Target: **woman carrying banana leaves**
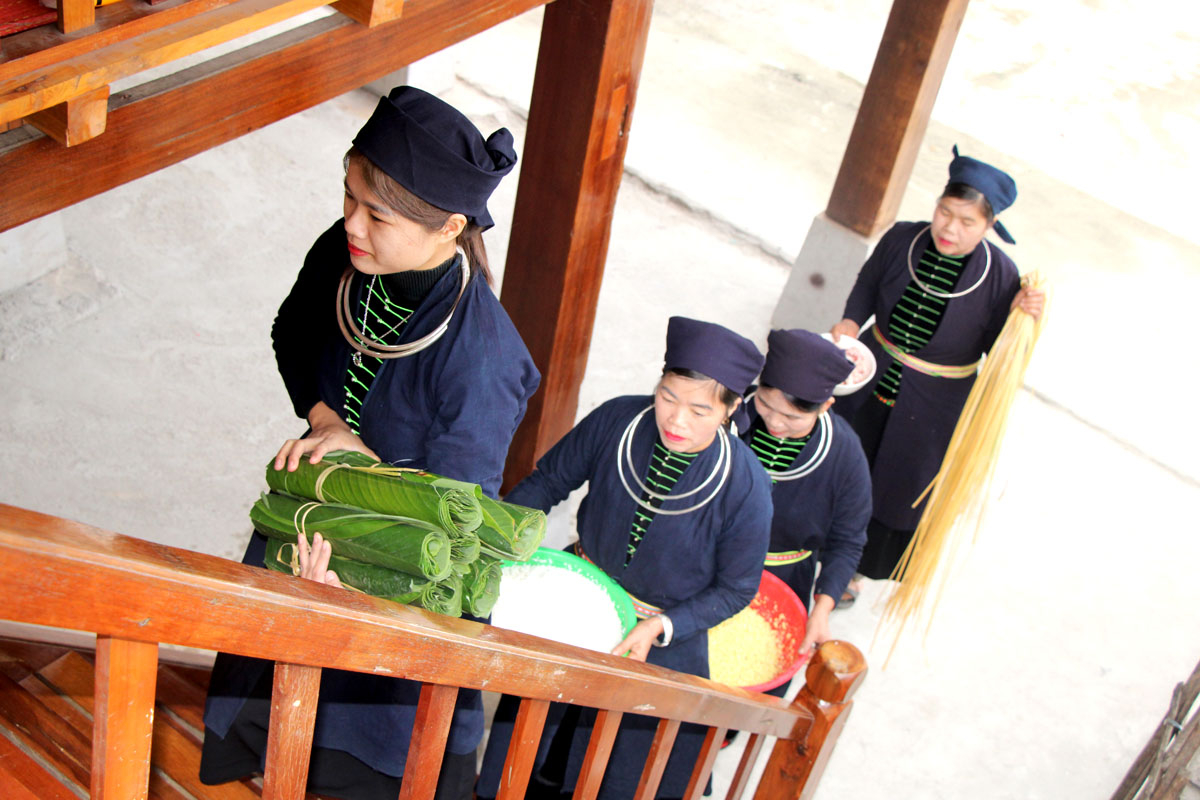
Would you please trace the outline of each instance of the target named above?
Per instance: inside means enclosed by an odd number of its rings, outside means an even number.
[[[869,469],[858,438],[847,421],[828,412],[835,402],[832,390],[849,376],[854,366],[836,345],[809,330],[774,330],[768,336],[768,353],[759,384],[746,398],[750,421],[741,438],[753,449],[772,483],[773,513],[770,548],[764,566],[788,584],[810,611],[802,653],[830,639],[829,616],[852,578],[866,540],[866,530],[871,511],[871,487]],[[787,683],[770,693],[784,696]]]
[[[589,489],[578,510],[577,554],[592,561],[630,593],[641,620],[612,652],[707,678],[708,674],[707,630],[746,606],[758,591],[768,539],[771,514],[770,481],[748,447],[724,428],[763,362],[752,342],[719,325],[675,316],[669,320],[664,370],[653,396],[623,396],[601,404],[547,452],[534,471],[506,497],[508,501],[547,511],[585,483]],[[542,748],[550,751],[538,760],[529,797],[572,790],[578,775],[595,713],[556,705],[547,726]],[[654,718],[625,714],[599,794],[603,799],[632,797],[658,722]],[[506,696],[495,713],[476,796],[495,798],[515,715],[516,701]],[[692,724],[682,725],[658,792],[663,797],[682,797],[704,737],[704,728]]]
[[[358,451],[393,465],[420,468],[497,492],[510,440],[540,379],[526,348],[492,291],[481,233],[492,225],[487,198],[516,162],[511,133],[502,127],[485,139],[465,116],[439,99],[414,87],[398,87],[380,102],[346,154],[343,217],[317,238],[276,318],[272,335],[279,370],[296,412],[310,427],[305,437],[284,443],[274,463],[275,470],[296,470],[302,458],[314,464],[332,450]],[[398,797],[420,686],[400,679],[326,670],[322,678],[308,788],[324,796],[365,800]],[[263,770],[271,688],[271,663],[222,654],[215,665],[206,708],[201,780],[213,784],[239,779]],[[484,729],[479,693],[460,691],[438,788],[438,798],[470,798],[476,750]],[[303,576],[337,585],[336,574],[328,572],[329,543],[321,542],[322,569],[309,565]],[[243,562],[262,566],[267,539],[254,535]]]

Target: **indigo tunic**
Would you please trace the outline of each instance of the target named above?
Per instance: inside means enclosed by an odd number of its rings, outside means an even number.
[[[771,513],[770,482],[752,451],[736,437],[729,436],[731,469],[727,482],[711,503],[684,515],[655,514],[627,567],[624,560],[637,505],[623,487],[617,469],[617,445],[628,424],[647,407],[632,437],[633,471],[644,481],[657,435],[652,396],[631,396],[612,399],[591,412],[538,462],[536,470],[504,499],[547,511],[586,482],[589,489],[578,510],[579,545],[585,555],[637,599],[662,609],[673,622],[673,639],[667,647],[651,647],[647,662],[708,678],[707,630],[747,606],[758,590],[769,536]],[[658,721],[654,718],[625,714],[599,795],[604,799],[633,797]],[[682,797],[706,730],[699,725],[683,725],[658,792],[663,797]],[[479,797],[494,796],[512,725],[494,723],[479,786]],[[696,457],[669,494],[685,493],[706,480],[718,462],[722,433]],[[572,744],[564,788],[570,790],[578,775],[594,714],[585,710]],[[663,510],[689,507],[710,494],[716,479],[704,490],[681,501],[664,501]],[[634,491],[639,491],[626,469],[626,477]]]
[[[925,505],[912,506],[936,474],[975,378],[935,377],[904,366],[897,403],[890,411],[871,465],[873,517],[894,530],[914,530]],[[983,275],[989,252],[991,265],[982,283],[967,295],[950,299],[940,323],[927,345],[912,354],[921,359],[941,365],[955,366],[972,364],[991,347],[1008,317],[1020,280],[1016,265],[1001,249],[984,239],[970,255],[955,291],[973,286]],[[927,222],[905,222],[894,225],[882,238],[863,266],[846,303],[843,316],[861,325],[873,314],[885,335],[893,310],[911,279],[907,262],[910,245],[917,260],[932,241]],[[855,393],[838,399],[832,410],[853,422],[856,412],[866,404],[880,402],[872,397],[875,385],[893,361],[869,330],[859,336],[878,361],[873,381]]]
[[[479,483],[491,497],[498,491],[509,443],[540,377],[511,321],[484,280],[473,275],[444,335],[427,349],[413,355],[383,362],[363,402],[360,438],[387,463],[421,468],[460,480]],[[304,418],[319,399],[343,415],[343,385],[351,350],[338,328],[335,313],[336,286],[350,260],[341,220],[320,236],[309,252],[293,289],[281,306],[272,331],[279,369],[298,415]],[[421,684],[401,679],[326,669],[323,673],[314,737],[315,746],[348,752],[381,773],[402,776]],[[208,731],[224,738],[269,662],[220,653],[214,669],[204,716]],[[461,271],[456,265],[441,277],[404,325],[401,342],[413,341],[438,326],[452,306],[461,286]],[[447,747],[451,753],[470,753],[478,746],[485,726],[479,692],[460,690]],[[264,538],[255,533],[243,562],[262,566]]]
[[[808,607],[815,592],[840,599],[854,573],[867,538],[866,528],[871,515],[871,483],[869,469],[857,435],[847,421],[829,413],[831,442],[829,452],[814,471],[803,477],[775,482],[772,488],[773,512],[769,552],[811,550],[812,555],[798,563],[767,567],[769,571],[785,581]],[[819,423],[797,461],[803,464],[822,443]],[[759,418],[752,399],[746,403],[752,424]],[[813,587],[817,562],[821,565],[820,575]],[[748,428],[742,439],[748,443],[753,434]]]

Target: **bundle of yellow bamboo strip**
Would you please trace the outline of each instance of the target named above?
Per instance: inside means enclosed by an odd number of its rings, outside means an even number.
[[[987,356],[961,414],[939,471],[923,495],[930,497],[910,544],[893,572],[893,578],[903,574],[903,580],[889,598],[876,634],[891,626],[892,643],[888,655],[889,660],[905,628],[915,620],[924,618],[926,636],[932,623],[933,614],[945,588],[956,554],[969,535],[973,541],[981,524],[1010,411],[1047,318],[1050,296],[1044,278],[1035,271],[1024,277],[1023,284],[1046,293],[1046,305],[1038,319],[1019,309],[1013,310]]]

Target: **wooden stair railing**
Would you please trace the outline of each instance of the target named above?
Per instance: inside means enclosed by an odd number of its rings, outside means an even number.
[[[639,797],[652,797],[680,721],[703,724],[711,729],[692,776],[688,797],[701,796],[726,729],[735,728],[752,734],[729,796],[741,797],[765,736],[779,737],[755,797],[776,799],[810,796],[851,706],[849,699],[865,675],[863,658],[851,644],[826,643],[808,667],[806,685],[795,702],[721,686],[700,678],[552,642],[255,569],[231,561],[127,537],[35,512],[0,504],[0,585],[6,587],[2,618],[18,622],[93,632],[97,635],[93,729],[88,773],[92,798],[147,798],[158,642],[225,651],[277,661],[263,798],[303,798],[321,667],[404,677],[424,683],[400,797],[429,798],[436,781],[458,687],[504,692],[522,698],[500,797],[522,798],[549,702],[561,701],[600,709],[575,797],[595,798],[622,713],[639,713],[661,719],[655,745],[643,770]]]

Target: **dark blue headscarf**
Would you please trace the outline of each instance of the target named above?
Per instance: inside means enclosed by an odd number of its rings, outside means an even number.
[[[763,356],[750,340],[720,325],[683,317],[676,316],[669,318],[664,369],[678,368],[693,370],[713,379],[739,395],[743,395],[762,368]]]
[[[517,160],[511,132],[501,127],[485,140],[472,122],[456,109],[433,95],[411,86],[401,86],[393,89],[379,104],[353,141],[356,148],[385,173],[419,198],[445,211],[462,214],[486,230],[494,224],[485,204],[502,177],[511,171]]]
[[[954,157],[949,166],[949,183],[960,183],[968,185],[982,193],[987,199],[995,216],[1012,205],[1016,198],[1017,192],[1015,181],[1006,173],[984,162],[968,157],[959,155],[956,144],[953,148]],[[1000,239],[1014,245],[1015,241],[1000,221],[996,220],[993,226]]]
[[[772,330],[768,337],[768,351],[762,375],[761,382],[802,400],[812,403],[823,403],[832,396],[834,388],[848,377],[855,366],[846,356],[843,350],[818,334],[803,329],[783,330]]]

